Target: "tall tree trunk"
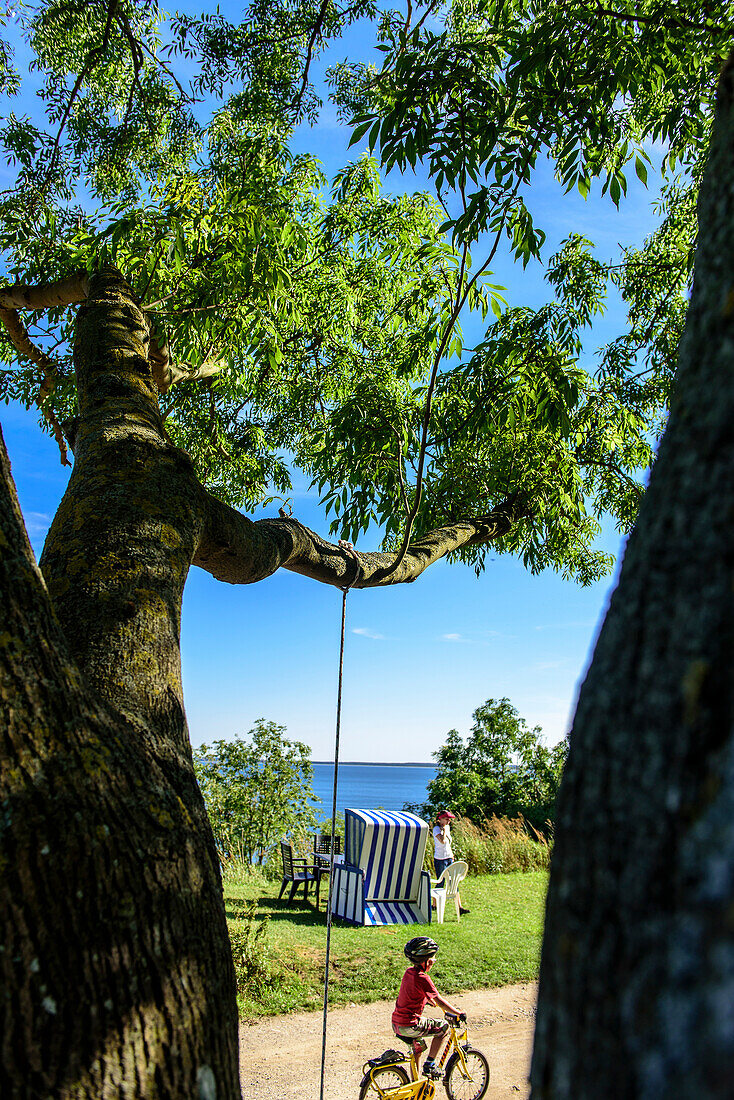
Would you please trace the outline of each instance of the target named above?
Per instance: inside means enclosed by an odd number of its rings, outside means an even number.
[[[542,959],[532,1089],[534,1100],[724,1099],[734,1085],[734,76],[730,62],[723,75],[711,152],[699,205],[699,239],[693,296],[680,356],[677,392],[668,428],[579,701],[560,799]]]
[[[0,1089],[2,1097],[102,1098],[233,1100],[239,1095],[235,990],[216,850],[193,770],[181,688],[179,633],[182,592],[192,562],[231,584],[256,582],[282,566],[328,584],[367,587],[411,581],[434,561],[460,546],[502,536],[522,513],[522,501],[513,498],[489,515],[452,524],[417,539],[396,567],[396,554],[361,554],[325,542],[294,519],[252,521],[215,499],[197,481],[190,458],[169,443],[161,422],[149,342],[146,318],[119,272],[109,268],[87,282],[80,277],[44,288],[15,288],[10,304],[86,300],[78,314],[75,350],[79,412],[74,441],[75,466],[41,558],[45,586],[25,538],[4,450],[0,538],[2,595],[7,611],[0,636],[0,971],[2,975]]]
[[[4,611],[0,650],[0,851],[1,1097],[6,1098],[190,1098],[233,1100],[239,1096],[235,991],[217,857],[193,770],[182,702],[178,638],[182,589],[199,537],[198,487],[186,457],[163,440],[145,347],[147,329],[126,285],[113,272],[96,279],[79,321],[76,355],[81,409],[74,471],[41,560],[58,620],[23,531],[3,446],[0,583]]]

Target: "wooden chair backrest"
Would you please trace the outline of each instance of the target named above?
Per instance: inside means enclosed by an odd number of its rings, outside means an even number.
[[[294,879],[293,857],[294,857],[292,844],[288,841],[281,841],[280,843],[283,866],[283,879]]]
[[[314,854],[330,856],[331,848],[331,834],[314,834]],[[339,835],[334,835],[334,853],[340,856],[342,849],[342,837]]]

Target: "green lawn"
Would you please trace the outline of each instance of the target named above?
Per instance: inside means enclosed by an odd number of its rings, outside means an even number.
[[[452,910],[444,924],[419,925],[376,928],[357,928],[333,922],[331,937],[330,1003],[366,1002],[395,996],[406,963],[401,948],[413,935],[430,934],[441,946],[432,974],[440,990],[447,993],[532,980],[537,977],[547,879],[546,871],[499,875],[471,876],[461,885],[462,902],[472,911],[457,924]],[[257,900],[257,917],[268,917],[264,943],[272,980],[256,991],[239,996],[241,1015],[248,1017],[319,1007],[321,1003],[326,937],[326,921],[323,904],[320,912],[300,898],[292,904],[277,899],[279,885],[255,876],[236,883],[225,881],[225,898],[231,930],[242,930],[243,922],[235,918],[239,900]]]

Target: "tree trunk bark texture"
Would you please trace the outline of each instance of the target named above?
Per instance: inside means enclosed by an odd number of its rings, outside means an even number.
[[[0,639],[0,1094],[4,1100],[39,1098],[188,1098],[232,1100],[239,1097],[235,988],[216,852],[193,769],[181,696],[179,622],[182,589],[198,538],[200,490],[185,455],[164,442],[145,347],[147,327],[126,286],[113,275],[97,278],[80,320],[76,354],[80,403],[77,462],[42,558],[48,591],[36,566],[23,528],[3,445],[0,505],[0,587],[3,611]]]
[[[734,242],[734,77],[730,63],[722,76],[714,137],[699,205],[699,239],[693,295],[681,351],[676,396],[668,428],[578,704],[560,799],[541,967],[538,1019],[531,1079],[533,1100],[690,1100],[731,1098],[734,1088]]]
[[[411,581],[434,561],[466,543],[498,537],[514,522],[520,504],[511,501],[484,517],[452,524],[417,539],[397,569],[394,554],[362,554],[328,543],[290,517],[254,522],[218,501],[198,483],[190,458],[171,444],[162,425],[147,318],[120,273],[111,269],[42,288],[13,288],[1,295],[3,310],[61,300],[80,301],[74,354],[79,411],[74,434],[74,468],[37,570],[24,532],[4,450],[1,534],[4,624],[0,627],[0,927],[0,1026],[2,1030],[0,1097],[43,1097],[229,1100],[239,1097],[235,987],[216,850],[194,773],[182,695],[179,640],[182,593],[192,562],[230,583],[252,583],[284,567],[329,584],[367,587]]]

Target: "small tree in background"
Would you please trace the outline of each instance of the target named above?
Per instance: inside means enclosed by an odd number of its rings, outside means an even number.
[[[478,822],[493,815],[522,816],[539,830],[552,818],[567,748],[566,739],[552,747],[543,745],[541,727],[529,728],[507,698],[496,700],[490,698],[473,713],[474,723],[466,741],[456,729],[449,731],[445,744],[433,755],[437,762],[437,776],[428,786],[428,801],[421,809],[432,818],[440,808],[450,806],[455,812]]]
[[[297,831],[316,828],[316,818],[313,805],[317,800],[312,791],[313,768],[310,759],[310,748],[302,742],[285,739],[286,727],[259,718],[244,739],[238,736],[232,741],[217,741],[210,746],[204,745],[194,751],[194,766],[218,846],[222,853],[235,853],[248,863],[262,864],[281,837]]]

